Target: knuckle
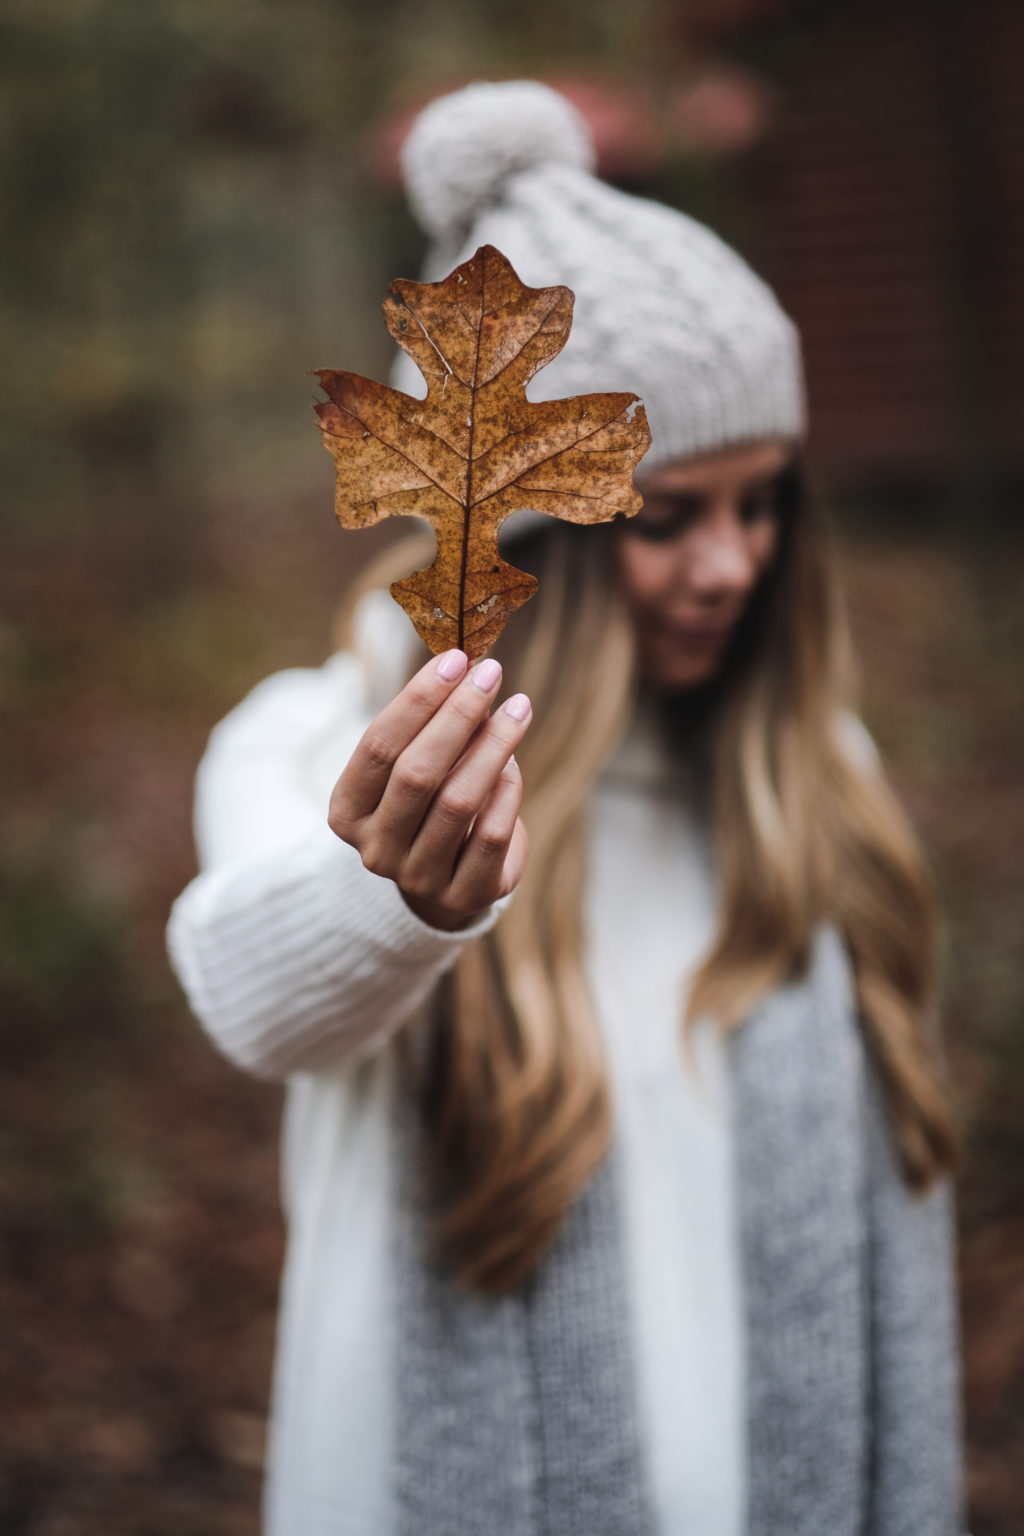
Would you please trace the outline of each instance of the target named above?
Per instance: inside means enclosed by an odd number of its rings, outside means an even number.
[[[450,699],[450,707],[457,717],[468,727],[476,727],[487,708],[487,697],[479,690],[474,687],[470,689],[459,690]]]
[[[327,822],[330,830],[340,839],[350,844],[355,842],[358,830],[358,819],[352,815],[348,798],[341,789],[336,788],[330,799],[327,816]]]
[[[424,764],[399,757],[392,774],[392,780],[405,797],[419,799],[430,794],[435,786],[433,775]]]
[[[371,728],[363,735],[362,744],[364,754],[371,767],[380,769],[389,767],[392,763],[394,755],[393,748],[389,738],[377,730]]]
[[[516,819],[521,808],[523,793],[521,781],[507,780],[501,779],[496,786],[495,800],[489,808],[487,818],[488,822],[495,822],[506,828],[507,838],[512,836]]]
[[[447,822],[460,824],[471,820],[477,809],[475,797],[466,789],[456,786],[447,786],[437,795],[437,810]]]
[[[403,870],[398,882],[403,892],[421,899],[437,901],[438,897],[436,882],[431,879],[426,871],[414,869]]]
[[[335,836],[346,843],[352,843],[351,826],[348,818],[330,808],[327,819],[328,827]]]
[[[418,674],[408,684],[406,690],[406,697],[409,703],[419,708],[428,708],[436,704],[437,688],[431,686],[431,682],[428,678]]]
[[[482,854],[492,857],[503,854],[507,848],[511,835],[511,831],[505,827],[496,823],[490,823],[477,827],[475,839]]]
[[[506,752],[511,751],[521,738],[524,733],[524,725],[506,714],[502,709],[491,716],[489,723],[489,728],[497,742],[501,745]]]
[[[389,872],[385,866],[386,862],[383,848],[374,837],[362,840],[358,850],[364,867],[370,872],[377,875],[386,876]]]

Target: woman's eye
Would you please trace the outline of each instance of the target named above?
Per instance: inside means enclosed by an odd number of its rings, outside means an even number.
[[[634,537],[650,543],[667,542],[674,538],[678,530],[674,520],[645,518],[643,512],[639,513],[625,525],[627,533]]]
[[[624,523],[624,530],[629,534],[648,543],[668,542],[673,539],[694,520],[700,510],[700,498],[689,496],[666,497],[648,498],[638,513]]]
[[[747,525],[763,518],[775,516],[778,510],[778,499],[777,488],[773,483],[748,494],[742,498],[740,505],[740,518]]]

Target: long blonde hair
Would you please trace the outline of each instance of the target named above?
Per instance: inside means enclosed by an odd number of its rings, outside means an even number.
[[[587,795],[625,724],[637,684],[631,623],[617,587],[610,547],[617,530],[555,527],[516,548],[515,558],[541,577],[541,593],[510,624],[498,649],[510,682],[533,699],[534,723],[517,754],[526,786],[523,811],[532,845],[517,897],[487,938],[467,947],[434,1003],[426,1065],[419,1061],[418,1092],[433,1158],[440,1242],[462,1282],[489,1294],[512,1290],[529,1276],[553,1238],[571,1203],[605,1156],[612,1130],[606,1064],[583,965],[582,907]],[[711,1013],[725,1032],[737,1027],[769,989],[806,969],[814,927],[823,919],[835,921],[848,946],[867,1043],[878,1064],[907,1179],[921,1189],[952,1164],[956,1142],[930,1035],[937,957],[936,905],[918,843],[883,774],[843,739],[853,688],[851,651],[830,550],[797,465],[781,498],[779,554],[752,599],[720,676],[711,687],[680,698],[674,717],[687,749],[703,766],[716,858],[719,906],[716,936],[695,977],[681,1025]]]

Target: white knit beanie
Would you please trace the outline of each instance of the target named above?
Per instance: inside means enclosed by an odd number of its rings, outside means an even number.
[[[410,206],[432,241],[423,278],[436,281],[486,243],[501,249],[527,286],[567,285],[576,293],[572,331],[564,350],[532,380],[528,397],[537,401],[596,391],[633,390],[645,402],[653,440],[642,467],[771,437],[801,438],[807,426],[798,334],[771,291],[738,255],[710,230],[676,210],[614,190],[594,177],[594,149],[586,123],[566,99],[538,82],[479,83],[434,101],[418,116],[401,151]],[[415,365],[403,353],[392,375],[397,388],[422,396],[423,384]]]

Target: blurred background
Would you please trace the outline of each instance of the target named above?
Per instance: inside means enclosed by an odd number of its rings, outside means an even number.
[[[265,673],[325,656],[333,608],[350,575],[389,531],[341,535],[332,518],[332,466],[313,429],[314,368],[342,366],[382,378],[391,355],[378,304],[391,277],[416,275],[422,246],[396,186],[396,150],[409,115],[431,95],[474,78],[536,74],[565,89],[591,119],[608,178],[691,211],[731,240],[773,284],[805,335],[816,466],[837,527],[863,666],[863,712],[930,853],[949,924],[945,1020],[966,1142],[960,1208],[972,1536],[1011,1536],[1024,1530],[1024,796],[1024,538],[1024,8],[1015,0],[532,0],[491,10],[467,0],[289,0],[5,0],[0,11],[0,356],[3,557],[0,569],[0,1021],[5,1062],[0,1140],[0,1530],[7,1536],[254,1536],[281,1236],[276,1183],[278,1093],[222,1064],[188,1015],[163,958],[166,910],[192,872],[191,778],[211,724]]]

